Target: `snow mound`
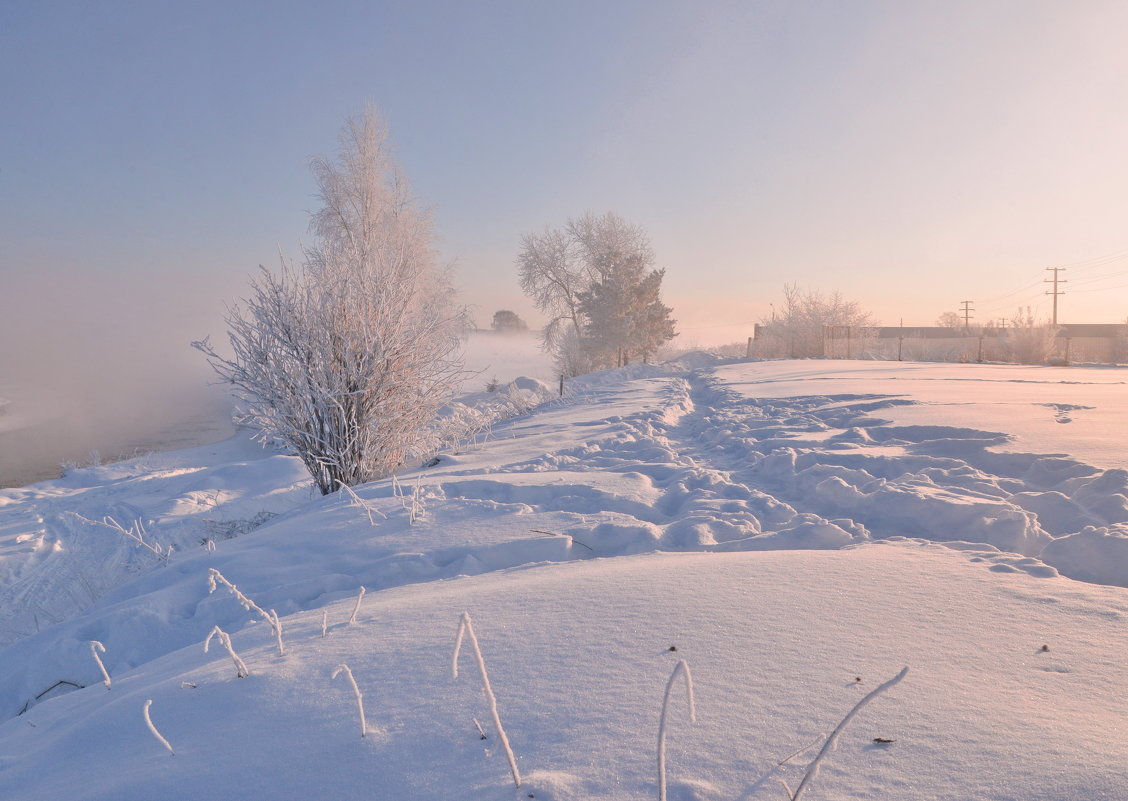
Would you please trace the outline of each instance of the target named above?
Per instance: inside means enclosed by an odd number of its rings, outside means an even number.
[[[698,718],[691,725],[680,686],[671,703],[666,753],[670,799],[777,798],[779,779],[794,787],[826,733],[868,692],[908,664],[908,678],[861,710],[826,760],[810,792],[821,798],[973,798],[989,784],[1027,801],[1125,797],[1125,745],[1110,735],[1127,710],[1119,690],[1128,679],[1128,666],[1104,644],[1117,637],[1127,608],[1122,590],[978,570],[973,555],[933,545],[902,542],[844,550],[717,554],[661,554],[553,565],[368,593],[352,625],[353,597],[283,616],[287,655],[278,657],[269,628],[251,619],[229,594],[208,595],[200,574],[190,594],[207,625],[229,616],[234,646],[251,671],[241,680],[223,650],[204,653],[199,640],[136,667],[114,663],[111,690],[104,689],[88,649],[80,677],[88,686],[45,702],[0,726],[0,795],[29,801],[64,798],[76,801],[260,797],[276,799],[445,798],[639,801],[655,797],[655,738],[664,685],[679,658],[692,667]],[[524,779],[519,792],[512,785],[471,653],[464,646],[460,677],[450,678],[455,626],[464,609],[471,612],[501,719]],[[347,663],[365,700],[365,738],[349,683],[330,674]],[[153,724],[176,752],[172,757],[147,729],[140,710],[149,699]],[[107,658],[127,645],[107,644]]]
[[[259,450],[245,439],[71,472],[58,480],[0,494],[0,705],[0,798],[246,797],[247,787],[271,798],[360,797],[378,785],[388,798],[513,798],[494,732],[487,726],[472,671],[452,685],[448,649],[461,611],[473,613],[504,721],[536,798],[652,798],[652,754],[658,695],[677,658],[689,659],[700,694],[700,727],[677,718],[670,742],[670,798],[773,797],[777,776],[794,783],[807,750],[869,689],[909,663],[911,676],[855,723],[865,729],[831,756],[816,785],[827,798],[973,798],[991,783],[1022,799],[1125,798],[1123,742],[1105,736],[1125,714],[1123,661],[1112,648],[1128,610],[1128,470],[1089,463],[1077,454],[1018,451],[1002,406],[987,427],[941,413],[910,393],[836,390],[810,365],[732,363],[706,367],[635,365],[569,381],[563,399],[546,383],[527,378],[453,402],[445,414],[468,423],[426,466],[327,497],[315,497],[297,460]],[[281,622],[288,653],[277,656],[271,630],[223,590],[208,595],[206,577],[214,567]],[[252,675],[239,680],[227,655],[200,646],[216,624],[229,633]],[[361,740],[350,687],[328,675],[347,662],[367,699],[369,734]],[[1032,408],[1062,403],[1059,383],[1029,381]],[[171,759],[144,726],[139,710],[151,698],[153,721],[178,752]],[[106,691],[89,648],[101,641],[114,688]],[[885,366],[893,380],[924,380],[912,366]],[[367,589],[357,625],[347,624],[361,587]],[[1067,398],[1087,415],[1106,406]]]

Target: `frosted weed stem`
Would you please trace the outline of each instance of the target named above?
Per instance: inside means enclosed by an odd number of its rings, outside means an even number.
[[[521,785],[521,780],[515,758],[506,733],[502,725],[497,708],[497,703],[489,681],[488,674],[480,648],[472,625],[472,621],[468,613],[464,612],[460,619],[452,662],[452,674],[454,678],[458,678],[458,660],[464,635],[468,633],[482,681],[483,689],[486,695],[492,719],[505,752],[515,785],[518,789]]]
[[[241,605],[248,611],[254,611],[262,617],[272,628],[274,632],[279,656],[284,656],[284,648],[282,640],[282,629],[278,615],[273,609],[269,614],[246,596],[231,582],[227,579],[216,568],[209,568],[208,575],[209,593],[213,593],[217,588],[218,584],[222,584],[227,587]]]
[[[691,672],[686,661],[682,658],[675,666],[667,683],[660,716],[658,739],[658,767],[659,801],[666,801],[666,781],[665,748],[666,728],[668,707],[672,689],[679,674],[684,675],[691,723],[696,721],[695,704]]]
[[[111,679],[99,655],[99,651],[105,653],[106,649],[102,643],[98,641],[90,641],[90,646],[92,655],[98,666],[104,678],[103,682],[107,690],[111,689]]]
[[[208,635],[204,643],[204,653],[208,652],[210,643],[213,637],[217,637],[232,659],[237,669],[237,675],[240,679],[249,675],[249,670],[243,661],[234,650],[230,636],[217,625],[212,630]]]
[[[349,620],[347,624],[351,625],[356,623],[357,614],[360,608],[361,602],[366,592],[366,588],[362,585],[359,590],[355,605]]]
[[[272,625],[274,631],[278,653],[279,656],[284,656],[285,652],[282,637],[282,625],[279,616],[275,610],[271,608],[270,612]]]
[[[358,496],[353,489],[342,481],[338,480],[339,487],[343,490],[350,496],[353,506],[358,506],[366,512],[370,525],[375,526],[376,524],[373,517],[373,511],[385,519],[387,519],[386,515],[378,509],[369,505]]]
[[[209,593],[213,593],[217,588],[217,584],[221,583],[226,586],[239,603],[248,611],[254,611],[260,615],[263,619],[272,624],[273,622],[269,614],[241,592],[236,586],[222,575],[218,569],[213,568],[209,568],[208,575],[208,579]]]
[[[155,738],[162,743],[172,756],[175,756],[175,752],[169,742],[156,728],[151,719],[149,711],[153,699],[145,700],[143,708],[143,716],[148,728]]]
[[[817,776],[820,763],[829,751],[833,750],[840,734],[859,710],[877,696],[903,680],[909,669],[906,665],[896,676],[877,687],[857,703],[830,734],[820,750],[809,766],[799,785],[793,794],[784,784],[792,801],[798,801],[804,791]]]
[[[358,710],[362,738],[366,736],[367,728],[362,695],[356,683],[350,668],[347,664],[341,664],[333,672],[331,678],[335,679],[339,674],[344,673],[350,684],[354,694]]]

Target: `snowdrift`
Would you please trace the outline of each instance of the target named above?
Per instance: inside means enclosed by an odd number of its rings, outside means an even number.
[[[518,417],[497,417],[423,469],[324,498],[312,498],[296,459],[264,453],[244,440],[72,472],[61,480],[0,493],[0,621],[7,646],[0,663],[0,796],[25,798],[239,798],[252,794],[276,798],[654,798],[656,736],[662,689],[679,657],[693,670],[700,718],[691,726],[676,695],[668,743],[670,799],[777,798],[793,786],[827,733],[861,696],[908,664],[909,677],[858,714],[806,798],[1124,798],[1121,647],[1128,583],[1128,474],[1101,444],[1041,453],[1029,447],[1042,425],[1062,430],[1062,406],[1106,423],[1124,413],[1123,372],[995,367],[979,374],[950,372],[952,366],[826,365],[712,363],[698,359],[683,365],[635,366],[574,381],[563,399],[536,381],[513,382]],[[513,787],[469,657],[457,682],[449,678],[455,628],[463,610],[473,615],[498,701],[524,780],[519,793]],[[278,657],[271,629],[224,591],[206,591],[214,567],[265,610],[277,610],[287,647]],[[217,643],[204,655],[201,644],[216,624],[228,633],[252,674],[242,679]],[[364,696],[371,731],[361,739],[351,689],[334,668],[348,663]],[[149,544],[177,546],[166,562],[122,532],[140,520]],[[974,377],[980,402],[946,403],[940,396]],[[146,728],[141,709],[148,699],[154,724],[177,750],[172,758]],[[114,686],[105,690],[89,641],[100,641]],[[361,586],[367,589],[355,624],[347,624]]]

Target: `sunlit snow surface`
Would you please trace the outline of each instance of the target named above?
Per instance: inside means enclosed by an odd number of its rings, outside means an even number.
[[[1121,367],[1065,367],[969,364],[903,363],[863,361],[805,361],[766,362],[750,372],[745,364],[719,368],[717,375],[727,386],[749,397],[774,398],[802,395],[840,396],[854,394],[887,396],[891,401],[880,407],[879,416],[898,425],[942,425],[1005,433],[1012,441],[993,450],[1023,450],[1034,453],[1062,453],[1097,466],[1128,468],[1128,369]],[[911,400],[910,404],[899,405],[896,399]]]
[[[699,717],[691,726],[682,694],[674,696],[668,748],[670,799],[784,798],[779,778],[795,787],[820,740],[863,694],[908,664],[908,678],[864,709],[826,760],[806,799],[1117,799],[1128,797],[1128,710],[1124,648],[1128,625],[1128,477],[1117,443],[1128,404],[1125,370],[825,362],[715,363],[704,357],[661,367],[636,366],[572,381],[566,397],[493,427],[482,441],[419,471],[356,488],[367,509],[341,495],[312,499],[295,459],[258,453],[238,441],[71,473],[66,479],[0,493],[0,610],[8,645],[0,660],[0,798],[133,798],[639,799],[656,797],[655,750],[661,692],[678,657],[694,671]],[[505,727],[526,783],[514,790],[469,655],[456,682],[449,664],[458,614],[473,614]],[[270,632],[224,591],[207,594],[207,568],[216,567],[259,604],[281,614],[288,653],[277,657]],[[180,546],[167,567],[108,527],[75,520],[74,510],[88,520],[141,518],[151,539]],[[229,632],[253,675],[240,680],[223,651],[202,652],[202,640],[217,623]],[[370,734],[361,740],[350,688],[329,674],[345,661],[365,694]],[[279,514],[249,533],[205,549],[199,540],[263,512]],[[178,752],[172,758],[145,728],[140,708],[151,697],[153,720]],[[114,688],[103,688],[87,642],[103,642]],[[367,588],[357,625],[346,625],[361,585]],[[60,679],[91,686],[75,691],[65,685],[34,698]],[[87,586],[92,560],[105,586]]]

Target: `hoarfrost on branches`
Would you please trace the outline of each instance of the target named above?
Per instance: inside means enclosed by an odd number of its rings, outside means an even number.
[[[230,309],[226,319],[232,358],[223,357],[206,339],[193,345],[204,353],[222,381],[230,385],[241,407],[241,421],[257,430],[260,440],[281,443],[301,458],[323,495],[381,477],[431,448],[428,424],[462,374],[457,346],[466,325],[465,310],[457,305],[448,274],[436,264],[430,216],[417,206],[391,157],[386,131],[372,110],[347,121],[340,135],[340,150],[336,160],[316,159],[311,163],[323,208],[312,215],[310,229],[315,238],[298,265],[284,260],[275,274],[264,269],[251,282],[250,297]]]
[[[633,359],[648,360],[660,346],[676,336],[670,307],[661,304],[660,289],[665,270],[653,268],[656,258],[645,232],[612,212],[599,216],[589,214],[568,221],[563,230],[546,229],[543,233],[524,236],[518,260],[522,288],[550,318],[543,332],[543,347],[554,356],[562,375],[571,376],[628,363]]]

